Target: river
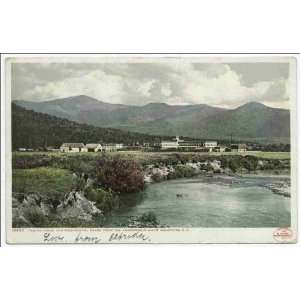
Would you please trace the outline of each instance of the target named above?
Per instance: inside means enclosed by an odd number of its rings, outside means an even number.
[[[106,218],[105,227],[118,227],[126,219],[131,216],[139,216],[150,211],[155,213],[160,224],[172,227],[285,227],[290,225],[290,198],[274,193],[267,187],[271,185],[275,186],[284,184],[289,185],[289,177],[271,176],[264,176],[232,177],[224,175],[215,175],[211,178],[203,176],[196,177],[188,179],[177,179],[148,185],[144,191],[134,194],[124,196],[122,200],[125,205]]]

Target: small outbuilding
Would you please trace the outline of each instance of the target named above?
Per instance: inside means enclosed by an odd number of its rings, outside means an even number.
[[[63,152],[84,152],[84,150],[83,150],[85,147],[83,143],[63,143],[61,147],[60,146],[60,151]]]

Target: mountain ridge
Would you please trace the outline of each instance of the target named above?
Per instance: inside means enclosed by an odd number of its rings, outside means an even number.
[[[289,110],[269,107],[257,101],[249,102],[233,109],[210,106],[206,104],[190,105],[172,105],[161,102],[154,102],[141,106],[107,103],[85,95],[71,97],[42,102],[31,102],[19,100],[12,102],[25,108],[70,120],[76,122],[95,126],[119,129],[147,134],[162,135],[179,135],[196,138],[203,137],[218,139],[219,138],[229,138],[232,136],[243,139],[264,139],[272,141],[283,139],[288,140],[290,136],[290,115]]]

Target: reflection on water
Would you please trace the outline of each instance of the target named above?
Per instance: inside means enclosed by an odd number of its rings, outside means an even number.
[[[147,212],[151,211],[155,213],[160,223],[172,227],[284,227],[290,225],[290,198],[275,194],[264,186],[267,184],[290,180],[287,178],[265,177],[257,178],[253,177],[243,178],[236,178],[225,176],[220,176],[211,178],[201,177],[190,179],[182,179],[167,181],[155,184],[148,185],[144,191],[136,194],[128,195],[122,199],[125,204],[121,209],[115,212],[107,218],[105,227],[116,227],[130,216],[139,216]]]

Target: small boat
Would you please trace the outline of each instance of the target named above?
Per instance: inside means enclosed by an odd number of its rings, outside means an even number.
[[[177,199],[178,198],[182,198],[183,196],[183,194],[176,194]]]

